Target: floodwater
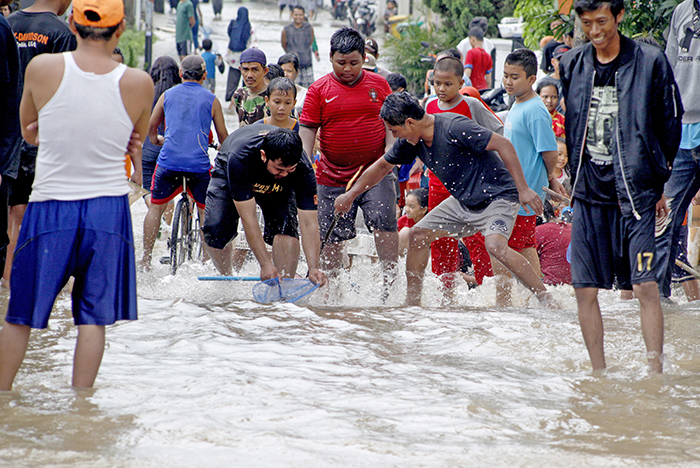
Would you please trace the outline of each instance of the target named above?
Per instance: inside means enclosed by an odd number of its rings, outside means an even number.
[[[551,289],[562,310],[541,309],[526,291],[516,286],[513,308],[495,309],[492,282],[472,291],[460,284],[456,306],[442,307],[435,277],[426,278],[423,307],[402,308],[405,281],[401,275],[386,305],[380,303],[378,267],[362,260],[330,287],[312,294],[305,305],[253,303],[250,283],[198,282],[197,275],[215,273],[210,265],[186,264],[174,278],[155,260],[153,272],[139,275],[139,321],[119,323],[107,329],[108,346],[94,390],[75,390],[69,386],[76,331],[71,322],[69,296],[60,296],[49,329],[33,332],[30,347],[12,392],[0,393],[0,466],[17,467],[456,467],[700,467],[700,304],[679,302],[680,306],[666,312],[665,374],[649,375],[640,331],[637,301],[620,301],[614,292],[601,293],[609,370],[593,374],[579,330],[572,289],[565,287]],[[281,27],[273,5],[251,11],[253,20],[271,30]],[[133,206],[135,232],[140,243],[144,206],[139,202]],[[324,48],[332,29],[329,19],[320,29]],[[256,265],[248,264],[242,274],[257,274]],[[157,244],[156,259],[165,252],[163,239]],[[5,310],[7,292],[0,295],[0,310]],[[226,4],[224,13],[230,15],[237,5]]]

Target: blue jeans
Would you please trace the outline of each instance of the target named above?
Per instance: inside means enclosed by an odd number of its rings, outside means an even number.
[[[664,188],[665,197],[670,200],[671,220],[669,226],[663,234],[656,238],[656,250],[659,268],[657,278],[661,295],[670,298],[672,274],[678,252],[678,242],[686,212],[694,196],[700,188],[700,160],[694,158],[690,150],[680,148],[673,163],[672,173]]]

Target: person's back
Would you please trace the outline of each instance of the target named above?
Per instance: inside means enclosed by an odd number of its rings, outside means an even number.
[[[565,256],[571,240],[571,224],[563,221],[547,222],[536,227],[537,251],[539,255],[544,284],[571,284],[571,266]]]
[[[465,72],[470,79],[473,86],[479,90],[490,88],[493,74],[493,64],[491,55],[486,52],[483,47],[484,43],[484,35],[481,27],[475,27],[469,30],[469,39],[472,47],[467,53],[465,59]]]
[[[186,81],[164,92],[165,132],[165,140],[158,159],[158,165],[174,171],[197,172],[207,172],[210,167],[209,157],[207,151],[209,143],[209,136],[212,120],[212,107],[215,96],[198,83]]]

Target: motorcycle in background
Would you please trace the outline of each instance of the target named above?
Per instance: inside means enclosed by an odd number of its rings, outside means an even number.
[[[372,36],[376,28],[376,23],[378,15],[378,9],[375,0],[352,0],[352,5],[351,9],[352,13],[352,17],[350,18],[351,26],[357,30],[366,37]]]

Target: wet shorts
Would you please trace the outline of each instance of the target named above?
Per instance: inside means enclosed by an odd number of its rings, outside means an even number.
[[[594,205],[578,200],[574,200],[574,215],[571,237],[571,263],[572,285],[577,288],[589,287],[607,289],[612,289],[616,278],[619,289],[631,289],[633,284],[639,284],[649,281],[656,281],[657,260],[655,253],[655,207],[651,206],[641,213],[641,219],[637,220],[632,216],[624,216],[617,205],[604,206]]]
[[[35,168],[33,164],[24,164],[20,163],[17,178],[13,180],[10,187],[9,206],[27,205],[32,190],[32,186],[35,176]],[[30,157],[28,153],[23,151],[21,154],[21,161]]]
[[[215,172],[207,192],[204,222],[202,229],[205,241],[210,247],[222,249],[237,236],[239,215],[232,197],[229,191],[226,179]],[[299,228],[297,214],[296,201],[293,194],[279,194],[261,195],[255,197],[256,203],[260,206],[264,220],[263,240],[271,246],[275,236],[279,234],[290,236],[295,238],[299,238]]]
[[[461,238],[470,236],[480,232],[485,236],[492,234],[500,234],[507,239],[510,237],[520,204],[504,199],[495,199],[487,207],[480,210],[471,210],[465,207],[455,197],[449,196],[415,225],[424,229],[446,231],[451,234],[455,234]]]
[[[119,320],[135,320],[137,316],[135,259],[130,210],[127,196],[70,201],[47,201],[30,203],[23,219],[12,268],[11,291],[6,322],[38,328],[46,328],[55,299],[70,277],[75,278],[72,294],[72,308],[75,325],[110,325]]]
[[[186,177],[187,190],[190,197],[194,199],[199,208],[204,208],[207,195],[207,190],[210,179],[210,173],[197,173],[177,171],[170,170],[157,165],[153,177],[153,182],[151,186],[151,202],[158,205],[167,203],[182,192],[182,178]]]
[[[191,54],[192,46],[192,41],[182,41],[184,42],[180,42],[176,43],[176,47],[178,55],[181,56],[186,56]]]
[[[535,230],[537,217],[535,216],[528,216],[518,215],[516,219],[514,227],[508,243],[509,247],[515,251],[520,252],[527,248],[536,248]]]
[[[376,185],[365,192],[356,199],[348,212],[339,218],[333,232],[329,238],[329,242],[334,243],[355,238],[356,234],[355,223],[358,208],[362,209],[366,225],[370,232],[378,231],[383,232],[397,232],[395,180],[396,176],[391,172]],[[318,213],[320,233],[323,237],[330,227],[334,218],[334,203],[337,197],[346,192],[345,187],[335,187],[318,185],[317,189],[318,197]]]

